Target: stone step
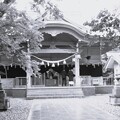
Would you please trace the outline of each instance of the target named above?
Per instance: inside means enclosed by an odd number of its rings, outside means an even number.
[[[27,89],[27,99],[42,98],[69,98],[74,97],[72,98],[77,97],[83,97],[84,96],[83,93],[82,89],[79,87],[54,87],[50,88],[52,87],[46,87],[48,88],[45,87],[43,88],[31,88]]]
[[[83,98],[85,96],[78,96],[68,95],[62,96],[58,95],[60,96],[56,96],[50,95],[52,96],[29,96],[26,98],[27,100],[38,99],[48,99],[57,98],[55,99],[60,98]]]

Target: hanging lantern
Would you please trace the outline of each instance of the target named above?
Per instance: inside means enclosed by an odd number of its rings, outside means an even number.
[[[75,62],[75,58],[72,58],[72,61]]]
[[[12,64],[9,65],[12,67]]]
[[[93,64],[94,69],[95,68],[95,64]]]
[[[44,65],[44,61],[43,62],[42,60],[41,65]]]
[[[55,63],[52,63],[52,67],[55,67]]]
[[[59,62],[57,64],[59,67]]]
[[[64,59],[63,64],[66,64],[66,61]]]
[[[47,61],[47,65],[50,66],[50,63],[48,62]]]

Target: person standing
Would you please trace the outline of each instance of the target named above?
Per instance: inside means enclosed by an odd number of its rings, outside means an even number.
[[[62,79],[62,86],[66,86],[66,72],[64,68],[62,72],[61,71]]]
[[[49,72],[48,73],[49,79],[53,79],[53,69],[49,69]]]
[[[73,80],[74,76],[73,71],[70,69],[68,73],[69,81],[70,86],[73,86],[74,84]]]

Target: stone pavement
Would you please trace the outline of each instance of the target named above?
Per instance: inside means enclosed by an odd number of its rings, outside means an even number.
[[[85,98],[68,98],[66,99],[47,99],[37,100],[33,100],[33,105],[30,112],[28,119],[29,120],[120,120],[120,117],[115,116],[105,111],[98,107],[93,107],[95,106],[88,103],[90,101],[86,102]],[[93,103],[94,104],[94,100]]]

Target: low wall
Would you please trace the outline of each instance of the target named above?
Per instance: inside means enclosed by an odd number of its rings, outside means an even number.
[[[88,96],[98,94],[111,94],[112,93],[113,85],[107,85],[105,86],[82,86],[83,92],[85,96]]]
[[[15,98],[21,98],[26,97],[26,89],[24,88],[15,88],[11,89],[5,89],[6,92],[8,96],[11,96]],[[86,96],[95,95],[95,87],[93,86],[84,86],[83,88],[82,86],[83,94]]]
[[[26,96],[26,89],[24,88],[13,88],[11,89],[4,89],[7,95],[8,96],[16,98],[25,98]]]
[[[12,89],[4,89],[7,95],[8,96],[12,96]]]
[[[97,94],[108,94],[112,93],[113,85],[108,85],[110,86],[107,85],[105,86],[82,86],[83,93],[85,96],[89,96]],[[26,89],[24,88],[14,88],[10,89],[5,89],[6,92],[8,96],[11,96],[15,98],[21,98],[26,97]]]
[[[12,89],[14,84],[14,78],[5,78],[3,79],[2,77],[1,81],[3,89]]]
[[[82,89],[85,96],[95,95],[95,86],[82,86]]]
[[[24,88],[13,88],[12,91],[12,97],[17,98],[21,98],[26,97],[26,89]]]
[[[108,94],[112,93],[113,85],[108,85],[104,86],[95,86],[95,94]]]

